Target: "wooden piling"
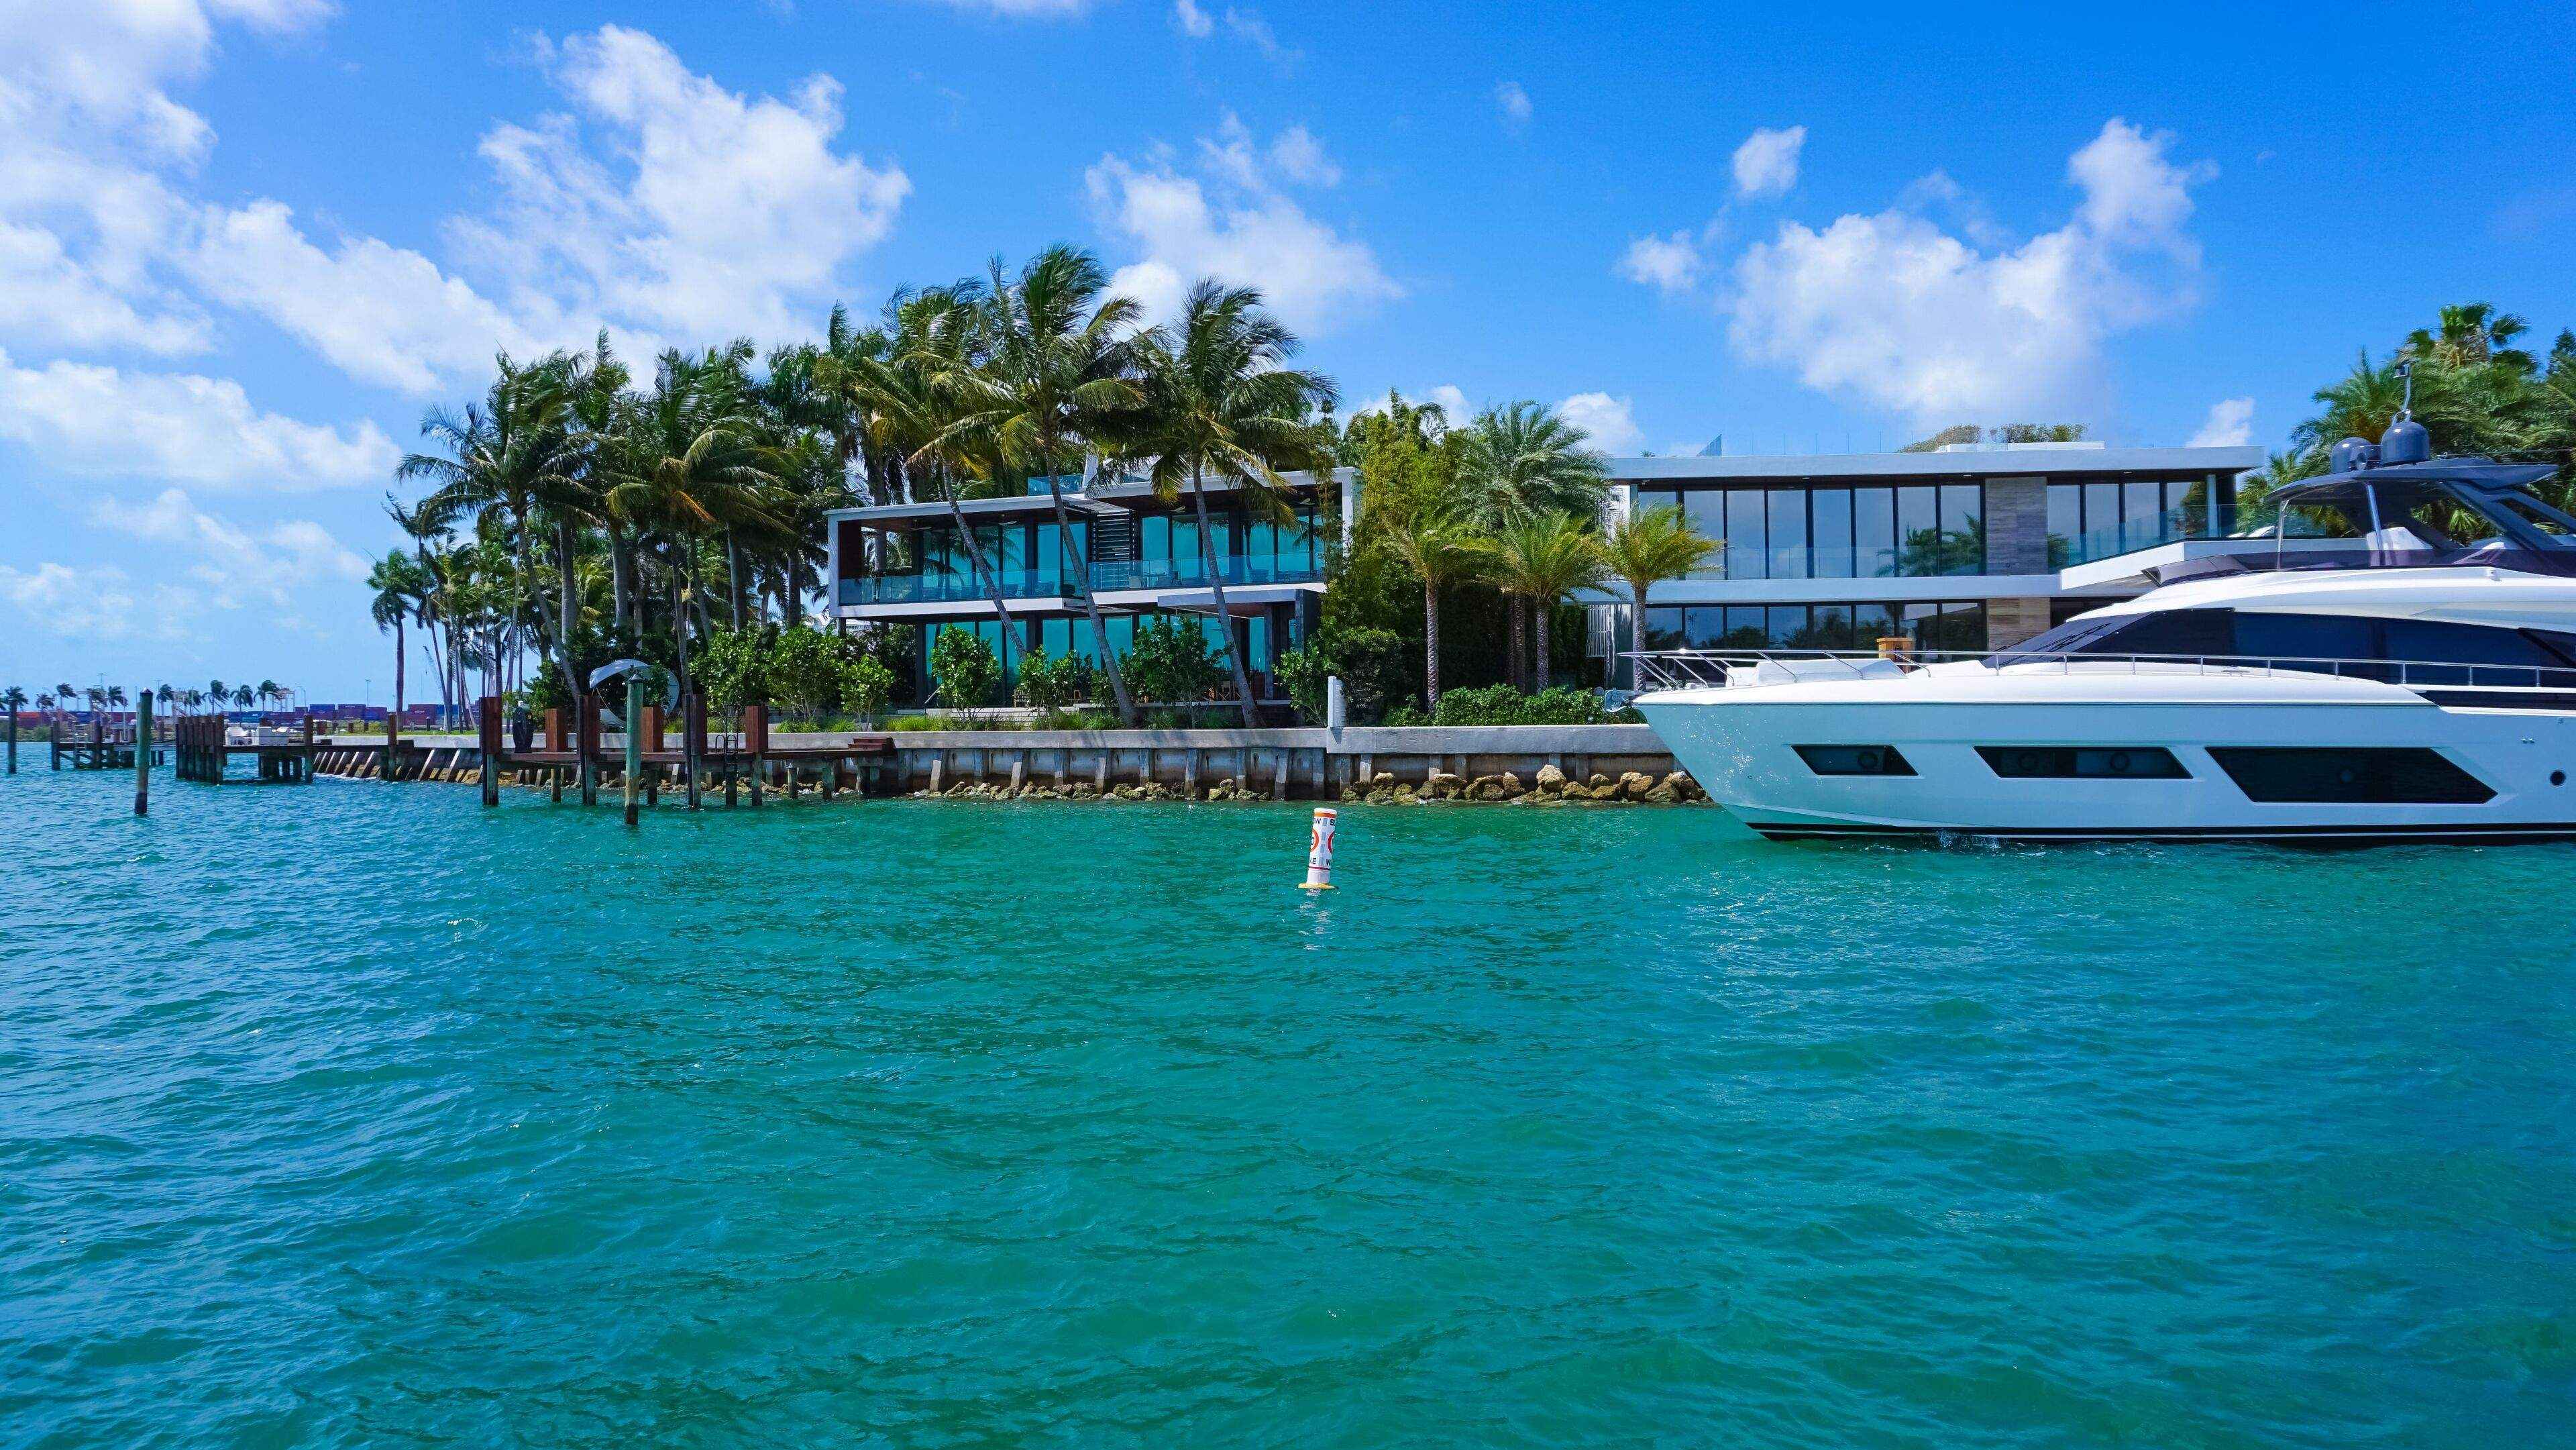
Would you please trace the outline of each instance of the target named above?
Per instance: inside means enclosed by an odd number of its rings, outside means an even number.
[[[701,807],[701,769],[706,731],[705,699],[702,693],[694,690],[685,697],[683,704],[682,737],[683,766],[687,809],[694,811]]]
[[[480,769],[482,804],[486,807],[498,807],[500,775],[505,763],[501,699],[497,696],[482,696],[478,702],[478,732],[481,758]]]
[[[622,721],[624,727],[623,794],[625,824],[631,827],[639,823],[639,778],[642,771],[644,699],[642,682],[631,673],[627,677],[626,698]]]
[[[148,802],[151,760],[149,745],[151,730],[152,689],[147,685],[138,691],[136,706],[136,729],[134,813],[139,817],[148,815]],[[13,750],[14,754],[14,716],[13,712]]]
[[[766,759],[769,743],[768,720],[765,706],[755,704],[744,707],[742,714],[745,751],[748,757],[749,781],[749,804],[755,808],[762,804]]]
[[[580,795],[581,804],[587,807],[597,804],[598,763],[601,752],[601,722],[602,702],[596,692],[584,694],[579,703],[578,742],[577,746]]]

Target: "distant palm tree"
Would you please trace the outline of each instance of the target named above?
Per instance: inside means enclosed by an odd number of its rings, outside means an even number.
[[[399,716],[404,708],[406,683],[405,624],[417,614],[430,582],[414,556],[398,549],[390,552],[372,568],[366,583],[375,591],[369,613],[381,632],[390,630],[394,637],[396,668],[393,680],[394,713]]]
[[[274,710],[281,707],[286,693],[274,680],[264,680],[256,688],[256,693],[262,707]]]
[[[1331,407],[1336,391],[1323,375],[1288,367],[1299,340],[1264,309],[1259,291],[1203,280],[1190,290],[1168,342],[1156,335],[1141,348],[1146,399],[1127,444],[1139,458],[1151,457],[1149,477],[1158,499],[1175,500],[1185,488],[1194,505],[1201,558],[1209,562],[1212,593],[1245,724],[1257,727],[1259,714],[1228,604],[1205,492],[1211,475],[1229,484],[1246,513],[1284,522],[1293,516],[1284,500],[1289,487],[1280,470],[1304,468],[1327,474],[1333,463],[1329,430],[1308,420],[1316,409]]]
[[[246,684],[236,687],[233,693],[233,701],[237,709],[247,710],[252,706],[255,697],[252,687]]]
[[[1426,709],[1436,711],[1440,694],[1440,596],[1442,589],[1479,576],[1489,557],[1481,538],[1463,515],[1433,507],[1417,507],[1377,530],[1377,536],[1392,555],[1422,580],[1425,625]]]
[[[1631,602],[1631,650],[1640,654],[1646,652],[1646,609],[1649,590],[1656,583],[1685,578],[1722,545],[1692,531],[1681,507],[1668,505],[1642,509],[1621,520],[1602,543],[1607,572],[1627,586]]]
[[[2433,358],[2453,368],[2471,368],[2491,362],[2502,364],[2516,372],[2531,372],[2537,365],[2531,354],[2508,345],[2529,330],[2529,324],[2519,316],[2499,312],[2492,304],[2480,302],[2441,307],[2438,330],[2417,329],[2407,340],[2418,356]]]
[[[229,696],[229,689],[225,683],[218,679],[209,681],[207,689],[211,702],[218,712],[222,711]]]
[[[165,682],[158,687],[155,693],[166,713],[176,703],[178,692],[173,686]]]
[[[1533,689],[1545,689],[1551,684],[1550,623],[1557,605],[1575,592],[1600,585],[1608,571],[1600,540],[1590,518],[1553,510],[1507,525],[1495,535],[1491,545],[1493,576],[1506,592],[1519,598],[1526,606],[1532,626]]]

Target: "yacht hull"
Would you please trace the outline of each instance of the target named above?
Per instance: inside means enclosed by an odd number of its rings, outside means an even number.
[[[2450,708],[2398,687],[2354,679],[2283,680],[2277,676],[2110,676],[2083,682],[1982,671],[1972,676],[1698,689],[1649,695],[1637,703],[1650,724],[1711,798],[1772,839],[1961,836],[2051,840],[2500,841],[2576,838],[2576,712],[2563,708]],[[2170,753],[2167,773],[2137,778],[2010,773],[2015,763],[2062,761],[2079,751],[2098,764],[2107,750],[2160,765],[2148,751]],[[1820,774],[1799,747],[1892,748],[1910,773]],[[2386,775],[2396,786],[2374,792],[2417,799],[2284,799],[2278,797],[2371,795]]]

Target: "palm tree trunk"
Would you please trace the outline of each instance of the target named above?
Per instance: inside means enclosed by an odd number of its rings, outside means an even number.
[[[1215,554],[1213,533],[1200,471],[1195,466],[1192,471],[1192,490],[1201,558],[1207,561],[1213,595],[1246,729],[1258,728],[1258,713],[1242,652],[1236,640],[1233,619],[1228,609],[1222,581],[1223,570]]]
[[[995,609],[1005,649],[1014,622],[1005,601],[1006,597],[999,571],[988,562],[981,545],[964,515],[952,481],[943,472],[941,481],[943,497],[950,511],[952,521],[967,549],[971,570],[986,586],[989,598]],[[1024,655],[1036,651],[1037,644],[1034,622],[1022,621]]]
[[[1515,690],[1525,690],[1527,673],[1525,658],[1526,642],[1519,595],[1508,593],[1503,595],[1507,618],[1507,681]]]
[[[1532,692],[1547,690],[1552,683],[1550,627],[1554,601],[1534,598],[1530,602],[1532,625],[1532,642],[1534,673]]]
[[[405,702],[406,652],[404,622],[398,611],[395,616],[396,651],[397,661],[393,685],[394,716],[398,720],[402,714]]]
[[[728,596],[731,627],[737,634],[743,629],[743,593],[738,548],[734,530],[729,526],[725,532]]]
[[[1435,583],[1426,577],[1424,589],[1424,603],[1426,631],[1426,712],[1436,712],[1440,694],[1439,671],[1439,616],[1438,593]]]
[[[612,524],[607,532],[611,555],[613,596],[611,618],[612,624],[625,622],[628,614],[631,589],[631,564],[627,545],[622,530]]]
[[[572,645],[578,625],[578,592],[575,557],[577,539],[570,517],[559,517],[557,525],[557,543],[560,593],[559,632],[557,643],[557,659],[573,698],[579,699],[581,684],[572,654]]]
[[[1086,559],[1076,556],[1070,522],[1058,477],[1051,472],[1049,476],[1063,564],[1075,581],[1097,652],[1112,689],[1116,710],[1122,725],[1132,728],[1138,723],[1136,708],[1123,679],[1123,673],[1106,637],[1105,623],[1092,592]]]
[[[1634,655],[1643,655],[1646,650],[1645,602],[1647,587],[1642,581],[1632,581],[1632,651]],[[1631,663],[1631,690],[1642,689],[1643,676],[1641,667],[1633,657]]]

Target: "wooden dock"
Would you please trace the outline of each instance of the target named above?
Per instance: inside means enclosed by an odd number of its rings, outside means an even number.
[[[229,721],[222,715],[179,716],[174,722],[173,743],[178,779],[209,784],[244,783],[300,783],[312,778],[316,738],[313,720],[308,717],[287,742],[233,743],[229,737]],[[237,757],[251,757],[256,763],[255,773],[248,778],[231,775],[230,762]]]
[[[164,759],[160,741],[154,740],[145,747],[139,747],[134,726],[115,727],[99,723],[84,725],[55,721],[48,724],[48,737],[53,769],[94,770],[130,770],[135,768],[137,748],[149,748],[151,762],[157,765]]]

